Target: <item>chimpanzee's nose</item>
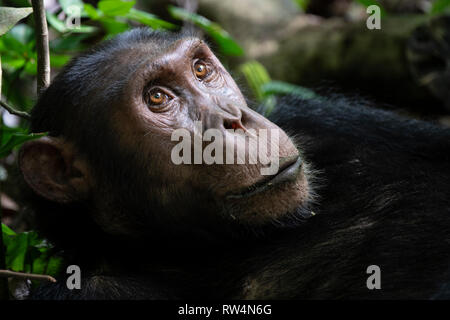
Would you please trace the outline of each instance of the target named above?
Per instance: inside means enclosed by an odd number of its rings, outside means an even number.
[[[203,119],[204,130],[212,128],[220,130],[232,129],[234,130],[241,129],[247,131],[241,121],[242,117],[242,113],[240,109],[231,103],[222,103],[218,102],[211,105],[205,112]]]

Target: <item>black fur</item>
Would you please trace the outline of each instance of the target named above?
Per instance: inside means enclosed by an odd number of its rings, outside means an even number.
[[[257,284],[253,297],[268,298],[450,298],[448,289],[450,265],[449,239],[450,223],[450,130],[419,121],[405,119],[388,112],[372,109],[353,101],[340,98],[320,101],[287,99],[281,102],[273,119],[288,131],[295,133],[305,157],[319,173],[321,179],[317,191],[319,198],[314,209],[316,214],[304,227],[281,240],[277,254],[271,256],[257,255],[262,266],[250,276]],[[366,267],[373,264],[380,266],[382,274],[382,289],[371,291],[366,288]]]

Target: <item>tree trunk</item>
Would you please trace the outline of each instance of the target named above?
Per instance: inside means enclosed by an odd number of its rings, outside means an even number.
[[[450,85],[449,66],[448,42],[450,30],[447,16],[430,22],[428,17],[423,15],[387,17],[381,19],[381,30],[368,30],[364,22],[354,23],[345,23],[341,20],[325,20],[319,24],[301,28],[289,35],[279,34],[279,41],[274,43],[271,53],[261,49],[261,54],[257,54],[258,50],[254,49],[250,52],[257,52],[253,56],[267,68],[271,76],[275,79],[307,86],[330,85],[337,84],[345,90],[367,94],[386,102],[410,109],[431,113],[440,112],[446,106],[450,111],[450,97],[448,93]],[[261,48],[265,47],[265,43],[260,43]],[[444,36],[436,36],[444,31]]]

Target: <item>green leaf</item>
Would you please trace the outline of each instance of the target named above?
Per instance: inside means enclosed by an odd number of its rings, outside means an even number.
[[[50,25],[51,26],[59,32],[62,33],[68,32],[69,30],[63,22],[57,18],[54,14],[47,11],[46,14],[47,20]]]
[[[309,4],[310,0],[294,0],[294,1],[298,6],[298,7],[304,11],[306,11],[307,8]]]
[[[110,36],[127,31],[129,27],[127,23],[118,21],[112,18],[103,18],[100,20],[108,35],[109,36]]]
[[[81,25],[75,28],[69,28],[70,31],[74,33],[84,33],[88,34],[93,33],[97,31],[97,28],[93,26]]]
[[[25,69],[24,67],[25,72],[29,75],[36,76],[37,74],[37,63],[35,59],[31,59],[33,60],[28,60],[26,64],[25,65]]]
[[[15,133],[11,135],[11,136],[7,141],[6,143],[1,145],[0,148],[0,158],[6,156],[11,152],[13,148],[18,146],[27,141],[33,140],[41,137],[45,135],[45,133],[41,133],[37,134],[33,133],[29,134],[21,133]]]
[[[272,112],[276,105],[276,99],[274,96],[266,94],[262,89],[265,84],[269,83],[271,79],[269,74],[263,65],[256,61],[250,61],[243,64],[239,67],[240,72],[243,74],[253,94],[257,101],[261,103],[260,106],[260,112],[267,116]]]
[[[2,53],[9,53],[9,55],[13,56],[12,53],[14,53],[21,56],[27,51],[27,49],[26,45],[25,45],[8,33],[8,34],[2,37],[2,43],[1,47],[2,49]]]
[[[435,0],[433,3],[430,13],[433,14],[438,14],[442,13],[446,11],[450,8],[450,0]]]
[[[56,276],[61,269],[63,265],[63,259],[57,256],[49,256],[48,261],[46,268],[45,274]]]
[[[139,22],[140,23],[148,26],[154,29],[158,29],[162,28],[167,29],[174,29],[178,27],[175,25],[160,19],[153,15],[146,12],[131,8],[129,12],[124,16],[128,19]]]
[[[255,98],[260,102],[264,99],[265,95],[261,88],[266,83],[270,82],[270,77],[267,71],[263,65],[256,61],[250,61],[243,64],[239,67],[239,71],[243,74]]]
[[[67,55],[57,54],[51,54],[50,60],[52,68],[53,67],[59,68],[63,66],[70,60],[71,56]]]
[[[3,124],[1,125],[0,126],[0,146],[4,145],[14,134],[20,133],[24,133],[24,129],[20,127],[9,127]]]
[[[28,233],[20,233],[13,237],[14,238],[9,237],[5,237],[4,240],[6,248],[6,253],[5,257],[7,268],[14,271],[23,272],[27,271],[25,268],[25,262],[26,256],[28,249]]]
[[[28,26],[24,24],[21,24],[14,27],[6,34],[0,37],[0,51],[4,57],[4,55],[11,57],[21,57],[25,58],[32,55],[34,51],[32,49],[35,43],[34,38],[34,31]]]
[[[86,17],[89,15],[85,12],[84,7],[84,3],[80,0],[59,0],[59,4],[60,4],[62,9],[68,16],[72,16],[75,13],[79,13],[81,18],[82,17]]]
[[[16,234],[15,232],[6,225],[2,223],[1,222],[2,233],[3,235],[10,236],[15,236]]]
[[[262,107],[262,113],[267,116],[275,109],[276,105],[276,95],[295,95],[300,97],[303,99],[323,99],[313,91],[309,89],[299,86],[279,81],[270,81],[261,85],[261,90],[264,96]]]
[[[44,239],[40,238],[36,232],[32,231],[28,232],[16,233],[10,229],[5,225],[2,224],[2,233],[6,250],[5,254],[6,268],[18,272],[26,272],[38,274],[45,274],[55,276],[59,273],[62,265],[62,259],[58,255],[53,253],[53,247]]]
[[[95,7],[90,4],[84,4],[84,10],[89,17],[94,20],[96,20],[103,16],[103,13],[96,9]]]
[[[228,33],[217,24],[213,22],[202,16],[195,14],[183,9],[173,6],[169,6],[168,10],[172,17],[176,19],[192,22],[201,28],[218,44],[220,49],[224,54],[234,56],[238,56],[243,54],[243,50],[231,37]]]
[[[262,90],[265,95],[270,95],[274,94],[279,95],[283,95],[290,94],[299,96],[304,99],[320,98],[315,92],[307,88],[287,83],[279,81],[271,81],[266,83],[262,86]]]
[[[135,1],[110,0],[103,0],[98,3],[98,9],[104,13],[105,15],[112,16],[125,16],[135,4]]]
[[[62,259],[52,253],[52,247],[43,239],[39,244],[35,245],[33,249],[30,253],[30,259],[32,263],[31,269],[33,273],[43,274],[56,275],[61,268],[62,264]]]
[[[2,35],[9,31],[11,28],[21,20],[29,15],[33,10],[31,7],[22,8],[0,7],[0,35]]]

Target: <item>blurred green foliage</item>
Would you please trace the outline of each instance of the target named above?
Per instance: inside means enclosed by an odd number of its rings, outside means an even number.
[[[294,1],[302,11],[306,11],[309,4],[310,0],[294,0]]]
[[[446,12],[450,12],[450,0],[435,0],[432,5],[430,12],[432,14],[440,14]]]
[[[9,127],[3,124],[0,131],[0,159],[10,154],[13,149],[27,141],[39,138],[45,135],[44,133],[40,134],[32,133],[27,133],[26,130],[20,127]]]
[[[61,258],[53,253],[53,247],[45,240],[39,237],[36,232],[28,232],[16,233],[5,225],[1,224],[2,232],[5,249],[6,266],[10,270],[18,272],[22,272],[38,274],[57,275],[60,269],[62,261]]]

